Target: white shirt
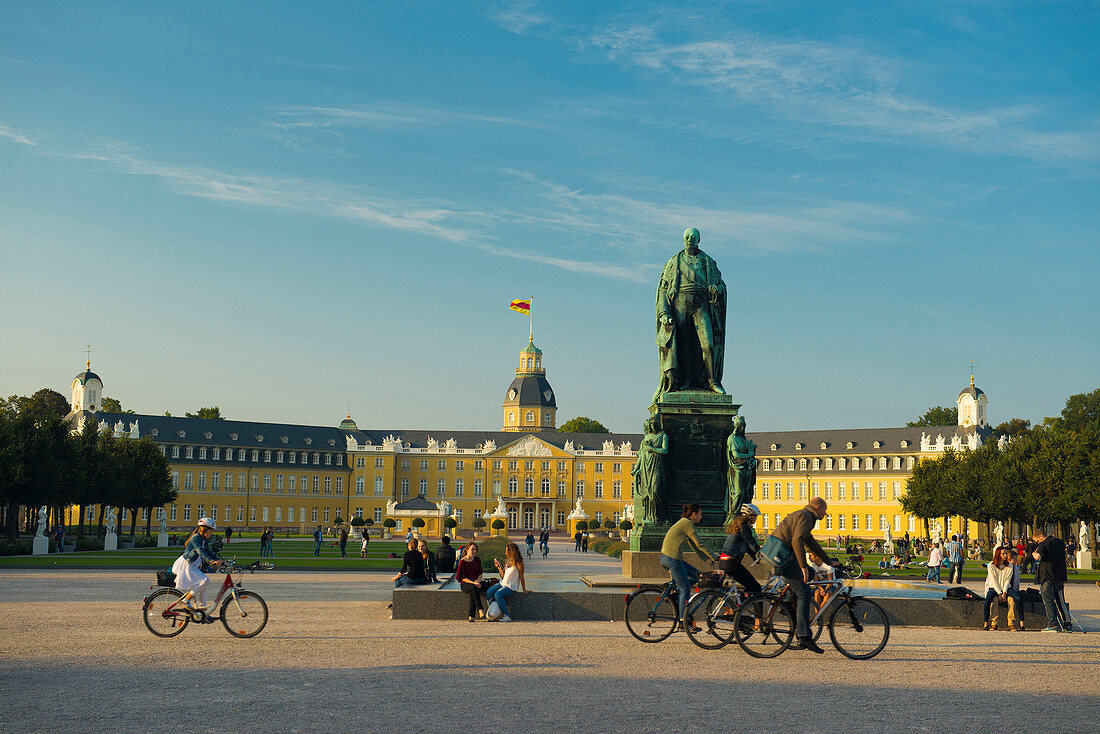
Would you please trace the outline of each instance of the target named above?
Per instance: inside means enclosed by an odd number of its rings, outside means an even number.
[[[943,555],[940,549],[934,547],[930,552],[926,566],[933,567],[941,565],[943,561]]]
[[[502,586],[516,591],[520,591],[520,578],[518,566],[510,564],[507,567],[501,582]]]

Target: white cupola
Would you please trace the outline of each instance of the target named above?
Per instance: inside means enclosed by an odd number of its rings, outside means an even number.
[[[101,409],[101,402],[103,395],[103,385],[98,375],[90,371],[90,359],[86,364],[86,370],[75,377],[72,383],[72,394],[71,405],[74,412],[88,411],[95,412]]]
[[[957,399],[958,417],[958,425],[964,427],[976,427],[983,428],[988,426],[986,414],[987,400],[985,393],[974,385],[974,378],[972,373],[970,380],[970,385],[961,391]]]

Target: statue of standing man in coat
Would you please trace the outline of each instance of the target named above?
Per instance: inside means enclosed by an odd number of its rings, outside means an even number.
[[[667,262],[661,275],[656,298],[657,338],[660,372],[660,384],[654,396],[651,411],[664,393],[691,390],[725,393],[721,385],[724,357],[726,310],[726,288],[715,261],[699,249],[700,233],[694,227],[684,232],[684,248]]]

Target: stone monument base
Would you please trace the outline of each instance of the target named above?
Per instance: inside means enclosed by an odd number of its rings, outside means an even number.
[[[118,540],[117,534],[107,534],[104,539],[104,550],[111,551],[117,550]]]
[[[168,543],[169,537],[167,533],[158,533],[157,540],[157,547],[168,547]]]
[[[49,539],[46,537],[34,537],[32,543],[32,555],[45,555],[49,553]]]
[[[1080,550],[1076,553],[1077,567],[1080,570],[1092,570],[1092,555],[1091,551]]]

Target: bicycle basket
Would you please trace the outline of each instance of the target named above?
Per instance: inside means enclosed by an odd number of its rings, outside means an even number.
[[[700,574],[697,584],[697,588],[702,589],[719,588],[722,586],[723,576],[715,572],[704,572]]]
[[[176,574],[170,570],[166,569],[157,571],[156,578],[157,585],[166,587],[175,588],[176,584]]]

